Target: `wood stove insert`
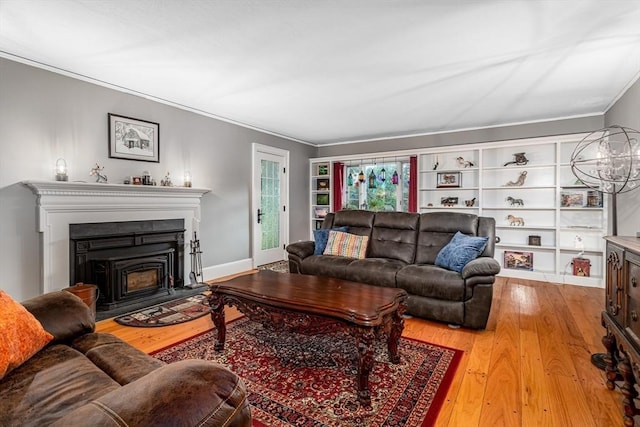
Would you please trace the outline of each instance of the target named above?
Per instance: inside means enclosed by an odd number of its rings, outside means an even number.
[[[159,295],[166,295],[175,287],[183,287],[184,253],[184,219],[179,219],[78,224],[69,224],[71,275],[71,284],[82,282],[96,284],[99,290],[97,306],[98,310],[110,310],[152,299]]]

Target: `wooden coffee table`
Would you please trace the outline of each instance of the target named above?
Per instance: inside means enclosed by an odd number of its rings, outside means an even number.
[[[216,351],[223,351],[226,333],[224,305],[235,306],[251,320],[260,322],[268,328],[312,335],[341,331],[345,331],[356,338],[358,357],[358,399],[365,405],[370,406],[369,374],[374,362],[372,345],[376,337],[386,337],[389,356],[391,363],[399,363],[398,344],[404,325],[403,315],[406,309],[407,293],[401,289],[380,287],[330,278],[268,271],[260,271],[255,274],[243,275],[228,281],[210,285],[211,294],[209,298],[212,319],[217,331]]]

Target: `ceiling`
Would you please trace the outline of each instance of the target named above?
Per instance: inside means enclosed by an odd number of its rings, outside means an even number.
[[[640,0],[498,0],[487,1],[297,0],[140,0],[78,1],[44,0],[0,0],[0,54],[145,96],[225,120],[316,145],[450,131],[602,114],[640,76]]]

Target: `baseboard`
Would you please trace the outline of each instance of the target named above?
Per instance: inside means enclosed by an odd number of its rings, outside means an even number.
[[[252,258],[232,262],[203,268],[203,281],[213,280],[218,278],[235,274],[247,271],[252,269]]]

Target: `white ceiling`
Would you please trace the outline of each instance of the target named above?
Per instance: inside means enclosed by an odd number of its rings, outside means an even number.
[[[0,0],[0,50],[5,57],[30,61],[175,104],[216,117],[313,144],[322,144],[467,129],[602,114],[640,76],[640,0],[494,0],[490,1],[292,0],[110,0],[104,1]]]

